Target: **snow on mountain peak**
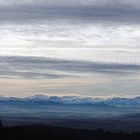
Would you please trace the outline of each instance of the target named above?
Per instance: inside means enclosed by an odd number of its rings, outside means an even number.
[[[10,98],[4,97],[0,97],[0,102],[3,101],[20,101],[37,102],[41,104],[42,103],[51,103],[68,104],[92,104],[90,105],[102,104],[110,106],[123,107],[140,107],[140,97],[138,96],[139,97],[127,98],[123,98],[119,97],[109,98],[103,99],[105,98],[95,98],[89,97],[75,96],[71,95],[67,96],[52,96],[41,94],[38,94],[24,98],[14,98],[8,97]]]

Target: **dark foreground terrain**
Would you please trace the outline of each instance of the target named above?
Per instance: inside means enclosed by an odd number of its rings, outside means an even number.
[[[39,125],[29,125],[31,126],[26,126],[8,127],[1,127],[0,130],[0,139],[3,140],[29,140],[51,140],[140,140],[140,133],[134,133],[136,132],[128,133],[122,133],[120,132],[116,133],[104,131],[102,129],[94,130],[89,130],[75,129],[60,127],[54,127]]]
[[[81,117],[78,118],[74,116],[71,116],[63,118],[57,118],[59,117],[52,118],[48,118],[30,117],[10,117],[12,116],[6,117],[1,117],[2,121],[5,126],[22,126],[36,124],[42,124],[51,126],[68,128],[79,129],[91,129],[93,130],[102,128],[103,130],[111,132],[119,132],[119,131],[129,133],[134,132],[132,131],[139,132],[140,134],[140,114],[130,114],[128,115],[118,116],[114,117],[102,118],[104,117],[93,118]]]

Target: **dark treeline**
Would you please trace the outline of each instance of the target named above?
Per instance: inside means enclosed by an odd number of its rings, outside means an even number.
[[[96,130],[84,130],[67,128],[55,127],[39,125],[33,125],[31,126],[26,126],[8,127],[2,127],[1,125],[0,132],[0,140],[12,140],[10,139],[17,140],[28,140],[26,139],[35,140],[140,140],[140,133],[134,133],[134,132],[130,134],[126,133],[122,133],[120,132],[116,133],[103,131],[102,129]]]

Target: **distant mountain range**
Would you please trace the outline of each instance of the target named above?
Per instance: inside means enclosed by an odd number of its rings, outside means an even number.
[[[105,98],[97,98],[87,97],[71,96],[51,96],[40,94],[38,94],[36,95],[24,98],[5,97],[0,96],[0,100],[1,104],[3,102],[15,103],[13,102],[24,103],[30,103],[35,104],[33,103],[44,104],[70,104],[77,104],[81,105],[85,104],[98,105],[103,105],[119,107],[140,107],[140,96],[132,98],[124,98],[118,97],[103,99]]]

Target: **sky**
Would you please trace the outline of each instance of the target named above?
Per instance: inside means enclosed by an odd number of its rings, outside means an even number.
[[[140,1],[136,0],[55,0],[0,0],[0,84],[0,96],[12,96],[21,97],[39,93],[52,95],[55,94],[62,95],[67,95],[71,94],[89,96],[116,96],[139,95],[140,87],[139,88],[140,76],[140,15]]]

